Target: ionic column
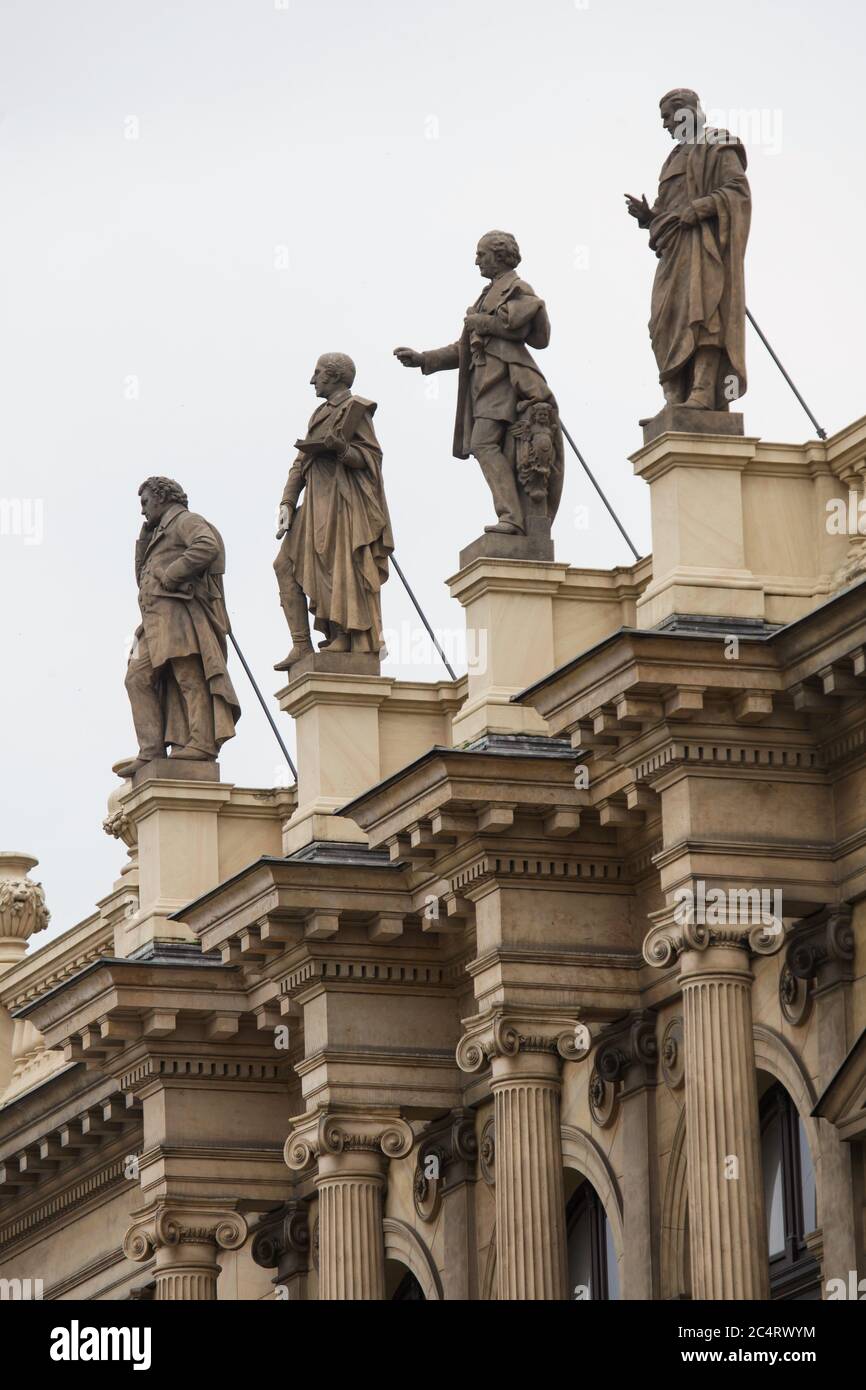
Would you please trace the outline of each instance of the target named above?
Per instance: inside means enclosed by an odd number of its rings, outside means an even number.
[[[498,1299],[507,1300],[564,1300],[568,1297],[560,1113],[561,1066],[563,1058],[576,1058],[573,1020],[543,1018],[519,1019],[498,1014],[473,1021],[457,1049],[457,1061],[463,1071],[477,1071],[489,1059],[492,1071],[491,1090],[494,1096],[496,1168],[496,1226]]]
[[[749,951],[770,955],[782,946],[783,929],[734,923],[713,927],[688,923],[676,928],[653,928],[643,946],[648,963],[662,967],[679,954],[684,1016],[686,1127],[692,1291],[694,1299],[731,1300],[767,1299],[769,1295],[767,1242],[760,1149],[757,1085],[751,1002],[752,975]]]
[[[123,1238],[123,1250],[126,1257],[140,1263],[156,1256],[154,1299],[158,1301],[214,1301],[217,1297],[217,1281],[220,1271],[217,1258],[219,1250],[237,1249],[245,1242],[248,1228],[243,1217],[234,1211],[209,1209],[192,1205],[188,1207],[161,1206],[144,1210]]]
[[[317,1161],[319,1276],[320,1300],[383,1300],[385,1295],[383,1213],[383,1197],[388,1160],[408,1155],[414,1143],[414,1134],[407,1122],[392,1114],[332,1114],[313,1112],[294,1121],[283,1152],[287,1163],[294,1171],[302,1171]]]

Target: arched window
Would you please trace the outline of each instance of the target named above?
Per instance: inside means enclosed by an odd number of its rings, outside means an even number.
[[[610,1228],[601,1202],[592,1184],[585,1179],[574,1192],[566,1208],[568,1272],[570,1295],[571,1299],[619,1300],[618,1266]]]
[[[762,1163],[771,1291],[771,1298],[782,1300],[819,1300],[821,1295],[819,1266],[804,1239],[817,1225],[815,1174],[805,1130],[796,1107],[787,1090],[780,1083],[773,1083],[762,1097],[760,1107]]]
[[[418,1280],[412,1271],[407,1269],[400,1278],[395,1289],[390,1295],[390,1301],[426,1301],[424,1293]],[[391,1281],[387,1279],[386,1288]],[[388,1261],[388,1265],[397,1263]]]

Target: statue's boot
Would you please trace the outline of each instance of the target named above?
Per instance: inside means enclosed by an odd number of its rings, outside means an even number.
[[[215,761],[216,757],[214,754],[202,751],[200,749],[190,746],[172,747],[171,756],[171,760],[210,761]]]
[[[520,534],[525,534],[522,528],[514,524],[507,522],[499,522],[484,527],[485,533],[493,533],[513,535]]]
[[[345,653],[351,651],[351,642],[348,634],[341,631],[327,642],[321,645],[319,650],[331,653]]]
[[[314,653],[310,635],[306,599],[299,585],[295,584],[293,588],[281,591],[281,603],[293,642],[293,646],[287,657],[273,666],[276,671],[286,671],[303,658]]]
[[[720,364],[720,348],[698,348],[695,357],[691,392],[683,404],[684,408],[714,410],[718,409],[716,396],[718,375]]]
[[[146,766],[148,760],[137,756],[118,761],[112,767],[112,771],[121,778],[132,778],[137,771]]]

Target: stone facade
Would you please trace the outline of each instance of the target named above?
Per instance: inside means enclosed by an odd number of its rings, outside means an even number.
[[[858,538],[828,532],[826,502],[864,488],[866,418],[822,443],[775,445],[745,438],[667,433],[651,440],[632,461],[650,488],[654,554],[625,569],[581,571],[560,562],[475,556],[449,582],[474,632],[484,632],[484,658],[462,680],[429,684],[311,670],[289,680],[278,701],[298,725],[299,789],[247,790],[212,781],[145,778],[113,795],[105,828],[127,846],[129,860],[93,916],[40,949],[26,943],[45,921],[45,901],[22,854],[0,859],[0,1278],[42,1279],[46,1299],[734,1299],[826,1296],[832,1280],[866,1275],[866,629]]]

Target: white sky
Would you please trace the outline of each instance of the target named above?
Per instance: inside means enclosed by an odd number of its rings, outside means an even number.
[[[521,273],[548,302],[554,339],[539,359],[572,431],[642,553],[649,548],[648,492],[626,459],[641,444],[637,420],[662,405],[646,328],[654,258],[623,205],[623,192],[652,195],[670,143],[659,125],[657,99],[672,86],[690,85],[748,144],[754,211],[747,267],[747,301],[822,423],[831,433],[863,413],[864,230],[863,119],[864,8],[859,0],[729,0],[723,6],[640,0],[363,0],[137,0],[3,0],[0,12],[0,274],[0,497],[42,505],[42,544],[0,534],[3,679],[0,846],[37,855],[56,933],[76,923],[108,891],[126,852],[101,831],[115,760],[135,750],[123,681],[126,644],[137,620],[132,548],[139,528],[137,485],[151,472],[175,476],[227,540],[227,599],[237,636],[267,694],[281,685],[271,666],[288,648],[272,570],[274,515],[297,437],[316,402],[307,380],[320,351],[347,350],[358,363],[357,391],[375,399],[398,555],[436,628],[462,633],[464,616],[442,583],[493,512],[476,464],[450,457],[456,374],[424,379],[391,358],[395,344],[426,348],[452,341],[481,284],[473,263],[477,236],[495,226],[514,231],[524,254]],[[582,567],[628,563],[630,554],[572,458],[556,532],[557,557]],[[810,425],[750,329],[746,432],[789,442],[811,437]],[[272,786],[281,756],[236,660],[231,668],[245,713],[220,762],[224,781]],[[416,621],[395,575],[383,593],[386,628]],[[385,671],[415,679],[438,679],[442,669],[408,663]],[[577,507],[589,506],[588,527],[576,527]]]

